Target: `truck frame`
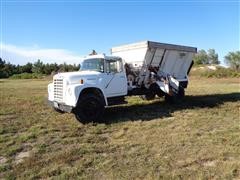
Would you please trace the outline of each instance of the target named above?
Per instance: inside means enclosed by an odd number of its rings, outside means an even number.
[[[160,97],[164,96],[167,101],[175,97],[180,98],[184,96],[188,83],[188,74],[193,64],[192,56],[197,52],[197,48],[170,44],[161,43],[150,41],[141,42],[111,48],[111,56],[103,54],[87,56],[82,60],[81,69],[77,72],[59,73],[53,76],[53,82],[48,85],[48,100],[50,105],[59,112],[65,112],[74,113],[77,120],[83,123],[94,121],[99,121],[102,117],[105,107],[126,103],[125,96],[134,96],[138,95],[147,100],[153,100],[156,95]]]

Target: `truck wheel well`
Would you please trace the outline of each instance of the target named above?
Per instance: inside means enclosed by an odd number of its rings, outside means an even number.
[[[78,99],[80,99],[80,97],[86,94],[93,94],[97,96],[98,97],[102,98],[104,102],[104,105],[106,105],[104,96],[101,90],[97,88],[85,88],[80,94]]]

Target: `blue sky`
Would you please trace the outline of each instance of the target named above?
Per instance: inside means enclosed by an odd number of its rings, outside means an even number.
[[[160,42],[187,45],[193,46],[199,49],[205,49],[214,48],[219,55],[219,59],[222,61],[224,56],[230,51],[235,51],[240,49],[240,19],[240,0],[218,1],[178,1],[174,0],[166,1],[147,0],[137,1],[118,1],[74,1],[48,1],[44,0],[30,1],[21,1],[1,0],[1,56],[8,61],[17,64],[23,64],[29,61],[34,62],[39,58],[45,62],[60,62],[64,61],[68,63],[78,62],[79,57],[88,54],[93,48],[98,52],[109,53],[109,49],[114,46],[146,40],[158,41]]]

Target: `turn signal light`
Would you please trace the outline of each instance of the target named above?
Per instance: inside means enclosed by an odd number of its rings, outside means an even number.
[[[82,78],[80,81],[80,84],[83,84],[84,82]]]

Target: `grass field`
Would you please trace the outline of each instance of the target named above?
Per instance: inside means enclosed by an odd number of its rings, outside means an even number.
[[[203,79],[191,78],[184,100],[173,105],[166,104],[162,99],[151,101],[144,101],[137,97],[130,97],[128,105],[117,106],[107,109],[104,118],[107,123],[97,124],[91,123],[84,125],[76,121],[73,114],[59,114],[48,107],[46,101],[48,80],[0,80],[0,178],[12,179],[17,178],[23,179],[40,178],[66,179],[80,177],[84,179],[206,179],[240,179],[240,85],[239,79]]]

